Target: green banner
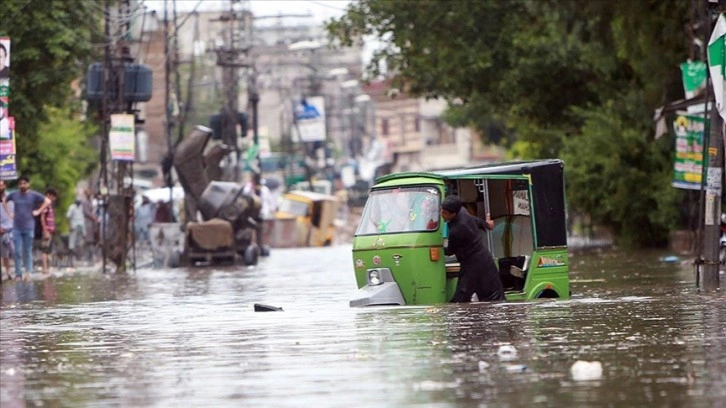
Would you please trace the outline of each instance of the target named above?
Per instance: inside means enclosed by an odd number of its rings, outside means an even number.
[[[672,185],[677,188],[697,190],[701,188],[703,157],[703,139],[705,128],[703,116],[689,115],[679,115],[674,122],[675,140],[675,155],[673,181]]]
[[[686,98],[691,99],[706,88],[708,72],[706,63],[701,61],[688,61],[681,64],[682,78]]]

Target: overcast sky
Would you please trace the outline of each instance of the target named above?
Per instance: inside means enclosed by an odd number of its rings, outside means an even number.
[[[352,0],[251,0],[247,2],[243,1],[241,3],[248,3],[251,10],[255,16],[261,16],[285,14],[311,14],[314,22],[322,22],[332,17],[336,17],[342,15],[346,6]],[[228,9],[230,4],[229,0],[177,0],[176,3],[178,12],[188,12],[194,10],[195,8],[199,11],[215,11]],[[150,9],[162,13],[164,8],[164,0],[145,0],[144,3]],[[172,4],[172,0],[166,0],[170,11]]]
[[[296,14],[312,14],[311,20],[302,19],[303,22],[313,23],[321,23],[328,19],[343,15],[347,5],[357,0],[250,0],[242,3],[248,3],[251,10],[256,17]],[[228,10],[230,6],[230,0],[176,0],[177,12],[189,12],[193,10],[202,11],[211,11]],[[164,3],[166,1],[171,12],[172,0],[143,0],[149,10],[156,10],[160,16],[163,15]],[[370,60],[373,49],[377,47],[378,42],[367,41],[363,50],[363,59],[365,64]],[[278,19],[263,20],[255,24],[265,25],[278,23]],[[289,19],[288,22],[301,21],[300,19]]]

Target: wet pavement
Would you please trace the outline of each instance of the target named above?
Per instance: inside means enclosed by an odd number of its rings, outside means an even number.
[[[581,251],[571,255],[573,300],[566,301],[352,309],[347,304],[355,289],[349,245],[317,249],[275,250],[255,268],[237,267],[154,270],[140,269],[127,275],[105,275],[89,269],[59,273],[45,280],[3,283],[0,316],[0,407],[198,407],[313,407],[519,407],[523,406],[630,407],[726,407],[726,302],[723,295],[703,295],[695,289],[692,266],[675,262],[663,262],[664,252]],[[570,370],[578,360],[601,362],[602,374],[586,382]],[[254,312],[254,302],[283,307],[283,312]]]

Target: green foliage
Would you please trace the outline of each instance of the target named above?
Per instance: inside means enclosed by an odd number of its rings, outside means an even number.
[[[83,77],[93,49],[93,34],[103,32],[100,28],[101,22],[98,3],[90,1],[80,1],[4,0],[0,17],[0,35],[11,37],[10,85],[11,91],[9,107],[16,124],[17,152],[25,165],[18,170],[34,178],[39,175],[33,166],[40,158],[40,127],[49,120],[49,109],[74,104],[72,82]],[[60,155],[51,155],[52,162],[66,159]]]
[[[656,144],[650,143],[644,136],[645,130],[628,128],[621,112],[617,111],[615,104],[611,101],[596,110],[583,110],[577,113],[582,116],[584,123],[581,134],[571,138],[560,154],[566,164],[568,201],[571,208],[587,209],[594,222],[611,226],[622,243],[640,246],[664,245],[667,234],[678,218],[676,203],[677,190],[662,187],[670,183],[672,168],[666,157]]]
[[[386,72],[394,77],[394,85],[420,96],[444,98],[463,102],[446,114],[449,123],[473,125],[484,136],[492,122],[507,130],[501,143],[510,145],[509,158],[564,158],[567,164],[568,198],[572,210],[591,214],[595,220],[613,228],[622,242],[650,246],[663,244],[676,217],[679,192],[670,187],[672,147],[653,142],[653,110],[671,100],[683,97],[678,64],[689,56],[688,40],[683,31],[691,14],[691,2],[634,1],[620,0],[587,2],[571,0],[507,1],[418,1],[415,8],[407,1],[361,0],[350,5],[345,16],[328,22],[329,34],[345,45],[369,36],[383,44],[367,68],[372,77]]]
[[[8,0],[3,2],[0,18],[0,35],[11,37],[10,68],[10,85],[11,89],[9,109],[16,122],[16,143],[18,172],[30,177],[33,187],[42,193],[46,185],[57,189],[60,196],[55,208],[64,209],[73,201],[75,184],[91,172],[97,160],[97,155],[88,144],[95,128],[78,120],[78,101],[74,96],[73,82],[83,78],[94,51],[93,44],[99,42],[102,21],[101,4],[93,1],[80,1]]]
[[[67,108],[47,108],[48,120],[40,125],[38,136],[38,146],[42,146],[36,152],[36,161],[31,163],[27,157],[21,157],[20,168],[33,168],[31,179],[32,187],[43,194],[47,187],[53,187],[58,193],[58,199],[55,205],[57,214],[63,214],[76,197],[75,189],[78,182],[94,168],[98,160],[98,154],[87,142],[96,130],[94,126],[87,122],[82,122],[73,117],[73,112]],[[67,228],[65,217],[58,217],[59,230],[66,232]]]

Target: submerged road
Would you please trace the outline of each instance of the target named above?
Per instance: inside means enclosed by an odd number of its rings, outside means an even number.
[[[49,279],[3,283],[0,313],[0,407],[243,407],[478,407],[565,406],[588,407],[721,407],[726,405],[726,304],[723,295],[701,295],[696,291],[691,266],[660,261],[665,253],[609,251],[571,254],[573,300],[538,302],[351,309],[347,301],[355,291],[349,245],[317,249],[275,250],[255,268],[238,267],[140,270],[124,275],[105,275],[91,270],[58,273]],[[570,371],[577,361],[599,362],[603,371],[583,372]],[[254,312],[255,302],[281,307],[281,312]]]

